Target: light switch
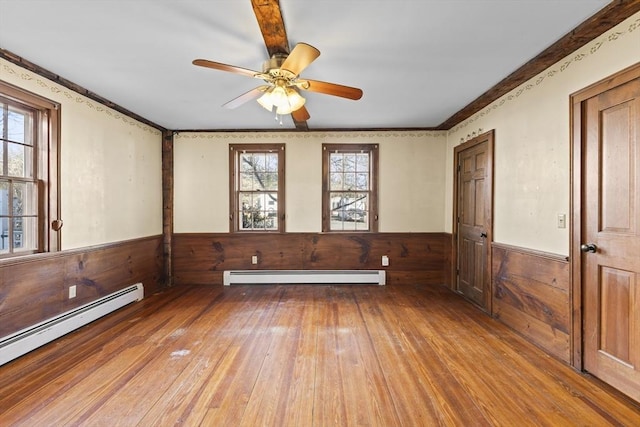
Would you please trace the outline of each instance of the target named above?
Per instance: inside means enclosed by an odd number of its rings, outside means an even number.
[[[566,214],[560,213],[562,214],[558,214],[557,225],[558,228],[566,228]]]

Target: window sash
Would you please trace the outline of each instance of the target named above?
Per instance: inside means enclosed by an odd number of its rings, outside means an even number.
[[[59,105],[39,96],[0,81],[0,258],[39,252],[59,250],[60,233],[49,228],[50,221],[58,220],[59,193],[57,176],[59,164],[58,154],[59,128]]]
[[[37,252],[41,247],[41,241],[39,229],[41,215],[41,193],[38,183],[34,180],[24,180],[0,178],[0,256],[20,252]]]
[[[285,227],[284,198],[284,144],[230,144],[230,216],[230,232],[284,232]]]
[[[378,146],[374,144],[323,144],[322,228],[322,232],[377,232],[377,200]]]

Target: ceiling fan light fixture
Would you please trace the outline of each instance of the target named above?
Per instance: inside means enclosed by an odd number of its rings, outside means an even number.
[[[276,108],[276,114],[281,115],[291,114],[294,111],[298,110],[305,104],[306,100],[294,89],[285,87],[281,85],[276,85],[265,92],[257,101],[261,106],[269,111],[273,111],[274,107]]]
[[[304,106],[306,99],[301,96],[296,90],[288,87],[286,91],[287,95],[287,100],[285,106],[279,106],[277,113],[280,114],[291,114],[292,112],[297,110]],[[281,107],[283,111],[280,112]]]

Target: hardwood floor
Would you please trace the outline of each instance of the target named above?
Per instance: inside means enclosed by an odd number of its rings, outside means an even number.
[[[446,425],[483,426],[640,425],[640,408],[613,390],[550,357],[445,288],[420,286],[262,286],[180,286],[133,304],[0,368],[0,425],[49,426],[73,425],[100,426],[162,426],[166,425],[205,426],[323,426],[327,425],[406,426]]]

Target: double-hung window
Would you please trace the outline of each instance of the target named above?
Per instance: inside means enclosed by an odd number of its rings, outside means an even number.
[[[378,152],[378,146],[374,144],[323,144],[323,188],[322,203],[323,209],[322,232],[339,231],[351,231],[376,232],[378,228],[377,196]]]
[[[58,110],[56,105],[35,95],[30,94],[12,86],[0,82],[0,257],[26,254],[58,249],[58,234],[50,231],[49,224],[57,215],[57,177],[57,134]]]
[[[285,232],[284,190],[285,150],[284,144],[231,144],[230,149],[230,231],[236,231]]]

